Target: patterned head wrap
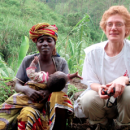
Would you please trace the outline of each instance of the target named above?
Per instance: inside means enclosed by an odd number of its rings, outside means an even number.
[[[43,35],[48,35],[54,38],[56,42],[57,40],[58,34],[57,33],[58,29],[55,25],[51,25],[47,23],[39,23],[35,25],[30,29],[29,34],[30,39],[34,40],[32,41],[36,43],[38,38],[39,37]]]

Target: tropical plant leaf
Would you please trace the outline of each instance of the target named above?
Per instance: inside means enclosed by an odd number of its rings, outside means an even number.
[[[89,21],[90,17],[87,13],[84,18],[83,18],[76,24],[72,30],[72,31],[80,24],[84,21],[84,20]]]
[[[4,77],[2,76],[6,77],[7,77],[7,76],[6,72],[1,69],[0,70],[0,78]]]
[[[78,62],[79,64],[81,50],[82,46],[82,42],[80,42],[78,50]],[[80,30],[80,35],[79,33],[80,38],[79,41],[82,41],[83,33],[83,29],[84,31],[83,26],[84,25],[81,25]]]
[[[23,59],[26,55],[28,51],[29,47],[29,40],[27,36],[23,36],[22,42],[20,48],[18,61],[17,68],[18,69],[20,65],[21,64]],[[16,70],[16,72],[17,72],[17,71]]]
[[[14,77],[14,71],[10,68],[7,66],[6,62],[2,60],[1,55],[0,57],[0,78],[4,79],[2,78],[6,77],[4,78],[10,77]]]
[[[70,70],[71,70],[73,66],[72,67],[73,62],[72,61],[73,57],[74,56],[70,57],[67,61],[68,66]]]
[[[103,41],[103,38],[105,34],[104,32],[102,33],[101,42]]]
[[[70,38],[69,41],[69,47],[71,55],[72,56],[73,56],[75,52],[73,51],[75,51],[74,46]]]

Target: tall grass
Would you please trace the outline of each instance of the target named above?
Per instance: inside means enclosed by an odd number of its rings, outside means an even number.
[[[20,45],[22,41],[22,36],[27,36],[29,35],[29,31],[32,26],[38,23],[45,22],[52,24],[56,24],[59,30],[59,41],[64,38],[65,35],[62,35],[69,30],[69,27],[64,25],[61,21],[62,20],[62,16],[59,14],[54,13],[45,3],[39,1],[31,0],[18,1],[16,0],[3,0],[1,1],[0,2],[0,31],[1,29],[0,38],[0,53],[4,54],[2,56],[2,57],[7,64],[14,70],[15,70],[15,67],[13,67],[13,64],[17,64],[18,55],[20,47]],[[36,51],[36,47],[34,43],[31,40],[30,43],[30,47],[28,53],[28,54],[32,52]]]
[[[91,44],[87,42],[91,39],[90,38],[89,35],[86,34],[89,34],[88,28],[89,28],[87,25],[89,21],[90,23],[90,17],[87,13],[72,29],[69,33],[65,38],[62,43],[58,43],[57,48],[57,49],[61,56],[65,57],[65,58],[67,61],[69,68],[69,69],[71,73],[78,71],[81,75],[83,63],[85,55],[83,49],[90,45]]]
[[[0,79],[4,79],[3,80],[10,77],[11,78],[13,78],[14,74],[14,72],[11,68],[7,66],[6,62],[1,58],[1,55],[0,57]]]
[[[23,39],[21,44],[19,53],[18,58],[18,62],[17,60],[18,64],[13,65],[15,66],[15,71],[12,70],[2,58],[0,55],[0,79],[4,79],[2,80],[7,79],[8,79],[12,80],[15,76],[18,69],[23,59],[26,55],[28,51],[29,47],[29,40],[27,36],[23,36]]]

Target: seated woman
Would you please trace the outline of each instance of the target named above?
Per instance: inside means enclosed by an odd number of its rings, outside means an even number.
[[[35,54],[26,56],[21,64],[16,76],[17,82],[16,80],[15,90],[20,93],[17,94],[17,93],[12,96],[0,106],[0,129],[7,129],[14,125],[18,122],[18,128],[16,129],[36,130],[59,129],[64,130],[66,127],[67,110],[73,112],[73,108],[72,104],[67,95],[67,86],[66,86],[59,92],[55,92],[50,95],[50,91],[48,90],[40,90],[40,92],[37,90],[31,88],[25,83],[30,80],[27,75],[26,72],[26,68],[28,68],[30,64],[33,60],[34,56],[38,56],[39,60],[38,64],[36,66],[36,72],[43,71],[48,72],[49,76],[57,71],[65,72],[63,73],[68,74],[68,67],[66,62],[63,58],[59,57],[55,57],[56,51],[55,47],[58,35],[57,32],[58,28],[54,25],[51,25],[47,23],[40,23],[35,25],[31,28],[29,33],[30,39],[32,39],[36,44],[39,54]],[[42,98],[40,104],[44,103],[45,100],[47,100],[47,109],[37,109],[30,106],[29,105]],[[25,95],[28,97],[24,100],[21,100],[20,100],[23,95]],[[49,122],[47,116],[49,112]],[[30,100],[26,100],[28,98]],[[22,105],[20,105],[22,101]],[[12,104],[14,105],[9,105]]]
[[[100,23],[100,27],[102,28],[108,39],[107,41],[93,45],[85,49],[86,56],[84,62],[83,70],[82,72],[83,82],[88,85],[88,89],[82,93],[75,103],[74,108],[76,116],[80,117],[84,117],[88,118],[90,123],[93,127],[97,127],[97,129],[111,130],[113,128],[114,130],[117,129],[113,126],[112,128],[113,119],[116,119],[117,128],[124,129],[130,129],[130,92],[130,86],[126,86],[129,84],[130,70],[130,40],[124,39],[130,35],[130,14],[127,9],[123,6],[112,6],[104,13],[102,19]],[[108,91],[106,93],[102,93],[103,89]]]

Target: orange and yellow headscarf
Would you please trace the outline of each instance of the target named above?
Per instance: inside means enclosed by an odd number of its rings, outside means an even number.
[[[30,39],[34,40],[32,41],[36,43],[38,38],[39,37],[43,35],[48,35],[54,38],[56,42],[58,37],[57,31],[58,33],[58,29],[55,25],[51,25],[47,23],[39,23],[35,25],[30,29],[29,34]]]

